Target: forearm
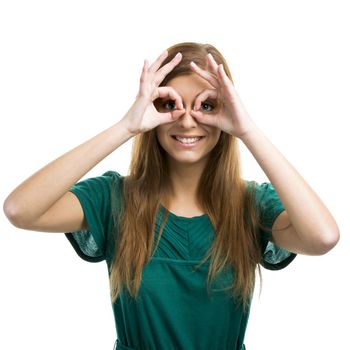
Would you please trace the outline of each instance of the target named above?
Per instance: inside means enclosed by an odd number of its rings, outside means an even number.
[[[7,216],[14,219],[18,218],[23,222],[32,220],[37,218],[44,213],[92,168],[122,144],[132,137],[133,135],[129,133],[123,122],[119,122],[78,146],[51,162],[28,178],[11,192],[4,202],[4,211]]]
[[[311,239],[327,241],[334,232],[338,232],[338,227],[333,217],[327,208],[318,196],[292,165],[288,161],[268,139],[257,126],[240,138],[241,140],[250,151],[275,188],[278,195],[288,214],[290,221],[301,239],[307,241]]]

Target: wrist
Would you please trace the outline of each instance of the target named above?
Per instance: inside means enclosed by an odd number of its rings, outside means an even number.
[[[251,139],[252,135],[256,134],[260,132],[261,132],[259,128],[255,125],[252,126],[252,127],[248,129],[238,136],[237,136],[244,144],[250,137]]]
[[[124,119],[121,119],[118,123],[117,121],[118,128],[122,128],[124,131],[124,133],[129,137],[127,138],[131,138],[137,135],[139,133],[131,129],[127,123]]]

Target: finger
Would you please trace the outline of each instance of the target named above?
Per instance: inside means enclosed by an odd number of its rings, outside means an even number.
[[[148,69],[148,62],[145,58],[143,67],[142,72],[140,78],[140,83],[143,83],[145,81],[146,77],[146,73]]]
[[[156,72],[156,76],[155,81],[158,86],[164,79],[167,74],[180,62],[182,58],[182,55],[179,51],[171,61],[166,64]]]
[[[165,60],[168,55],[168,51],[166,49],[156,60],[149,68],[149,71],[152,72],[156,72],[159,68],[164,60]]]
[[[159,114],[160,122],[161,120],[160,124],[170,123],[175,121],[176,120],[182,115],[183,115],[184,111],[182,110],[175,110],[170,112],[164,113],[157,113]]]
[[[174,100],[176,105],[178,109],[183,109],[183,105],[181,96],[177,93],[175,89],[171,87],[163,86],[165,87],[158,87],[157,90],[157,96],[155,99],[159,97],[161,98],[165,98],[169,97],[173,100]]]
[[[195,111],[191,110],[190,113],[199,123],[202,123],[211,126],[217,127],[215,120],[212,115],[208,115],[199,111]]]
[[[219,78],[225,86],[229,87],[233,88],[231,87],[234,85],[233,83],[227,75],[224,69],[222,64],[221,63],[218,67],[218,76]]]
[[[208,61],[211,66],[216,73],[217,71],[218,65],[215,60],[213,56],[211,56],[213,55],[209,53],[207,56]]]
[[[200,108],[202,102],[207,100],[209,98],[215,99],[215,101],[218,97],[218,95],[217,90],[213,89],[206,89],[198,95],[195,101],[194,107],[193,110],[196,111]]]
[[[177,119],[185,113],[185,110],[183,109],[181,110],[175,110],[171,112],[170,112],[172,116],[172,117],[175,121]]]
[[[206,57],[207,63],[207,67],[206,69],[216,78],[217,78],[218,72],[218,65],[211,53],[208,53]]]
[[[209,82],[213,87],[218,88],[219,86],[219,84],[216,78],[210,73],[204,70],[197,66],[197,65],[195,62],[191,61],[190,64],[191,69],[196,73]]]

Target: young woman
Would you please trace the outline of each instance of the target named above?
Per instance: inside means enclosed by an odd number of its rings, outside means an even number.
[[[16,227],[44,232],[64,232],[81,258],[93,262],[106,260],[110,279],[111,296],[118,338],[115,343],[116,349],[167,349],[202,350],[245,349],[244,339],[254,287],[257,267],[261,278],[260,265],[275,270],[285,268],[298,254],[321,255],[332,249],[339,239],[339,230],[334,218],[316,194],[294,168],[272,144],[249,116],[237,93],[226,61],[216,48],[208,44],[180,43],[163,52],[151,66],[145,59],[140,81],[139,92],[133,105],[119,122],[50,163],[22,183],[9,195],[4,204],[5,214]],[[134,140],[129,175],[122,176],[112,169],[99,176],[77,182],[99,162],[133,136]],[[248,148],[271,182],[259,183],[242,179],[239,159],[238,138]]]

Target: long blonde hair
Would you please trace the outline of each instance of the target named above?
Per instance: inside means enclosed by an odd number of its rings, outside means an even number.
[[[225,267],[234,267],[235,277],[230,288],[232,297],[243,304],[244,308],[250,304],[255,282],[255,271],[258,266],[260,280],[262,279],[259,263],[262,255],[259,235],[257,228],[260,224],[254,200],[254,186],[247,186],[241,175],[241,164],[237,138],[222,131],[221,136],[209,155],[209,159],[200,179],[197,194],[198,202],[208,216],[214,228],[215,238],[211,247],[201,263],[211,258],[208,274],[207,287]],[[166,160],[166,153],[157,140],[155,129],[134,136],[129,174],[123,178],[123,198],[124,204],[122,208],[112,208],[116,224],[115,230],[116,244],[115,252],[110,271],[111,296],[113,303],[125,286],[132,296],[136,296],[141,283],[143,266],[152,258],[156,215],[160,207],[160,201],[164,194],[169,193],[169,171]],[[193,61],[201,68],[207,69],[206,54],[211,53],[217,63],[222,63],[228,77],[233,82],[228,66],[224,58],[216,48],[208,44],[186,42],[168,47],[168,56],[161,66],[169,62],[178,52],[182,52],[182,60],[165,78],[159,86],[163,86],[175,76],[193,74],[188,62]],[[158,238],[159,242],[168,213],[166,208]]]

